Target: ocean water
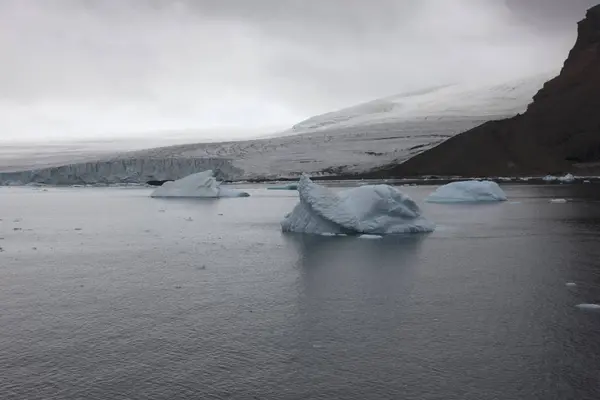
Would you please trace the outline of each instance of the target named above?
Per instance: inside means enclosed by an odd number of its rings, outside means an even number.
[[[439,225],[433,234],[368,240],[281,234],[278,221],[296,204],[296,192],[267,191],[259,186],[248,186],[251,198],[211,200],[151,199],[146,188],[0,188],[0,399],[470,399],[600,399],[600,312],[577,309],[577,303],[600,303],[600,186],[594,185],[503,186],[511,201],[484,205],[423,205],[426,214]],[[414,199],[421,201],[434,187],[404,187]],[[550,204],[551,198],[568,198],[566,204]]]

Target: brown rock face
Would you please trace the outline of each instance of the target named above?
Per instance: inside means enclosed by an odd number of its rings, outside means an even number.
[[[600,4],[588,10],[586,18],[578,24],[578,38],[559,75],[547,83],[536,95],[525,113],[509,119],[489,122],[452,138],[432,149],[414,157],[402,164],[387,167],[377,172],[377,176],[390,177],[433,175],[488,176],[512,176],[570,172],[584,174],[600,173]]]

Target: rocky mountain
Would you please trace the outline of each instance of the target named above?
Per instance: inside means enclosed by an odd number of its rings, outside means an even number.
[[[436,175],[485,176],[512,176],[570,172],[583,175],[600,173],[600,4],[588,10],[585,18],[578,24],[578,37],[558,76],[544,84],[524,113],[508,119],[488,122],[445,141],[439,145],[400,164],[385,166],[372,176],[385,177]]]

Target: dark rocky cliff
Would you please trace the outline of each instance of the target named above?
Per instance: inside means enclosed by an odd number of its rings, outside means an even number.
[[[585,20],[579,22],[577,40],[558,76],[545,84],[537,94],[525,113],[506,120],[489,122],[452,138],[437,146],[399,165],[388,166],[374,173],[378,177],[393,177],[435,175],[485,176],[520,175],[536,175],[540,174],[570,172],[582,174],[600,174],[600,4],[588,10]]]

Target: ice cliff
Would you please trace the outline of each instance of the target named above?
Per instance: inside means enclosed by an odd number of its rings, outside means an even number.
[[[208,170],[214,170],[216,177],[222,180],[238,179],[242,174],[241,170],[233,166],[230,160],[222,158],[123,158],[94,162],[90,162],[19,172],[10,172],[0,173],[0,185],[15,185],[31,183],[40,183],[54,185],[95,184],[142,183],[152,180],[180,179],[191,174]]]
[[[179,180],[166,182],[152,193],[150,197],[182,197],[205,198],[238,197],[249,197],[248,193],[237,189],[224,187],[215,178],[212,170],[208,170],[203,172],[192,174]]]
[[[497,183],[492,181],[461,181],[449,183],[438,188],[426,198],[425,202],[436,203],[449,203],[472,202],[486,202],[507,201],[507,196]]]
[[[369,185],[343,190],[338,193],[312,182],[307,175],[303,175],[300,180],[298,189],[300,200],[291,213],[287,215],[281,224],[283,232],[292,232],[316,234],[347,234],[351,235],[366,234],[376,235],[410,233],[431,232],[436,228],[433,223],[422,216],[420,208],[412,199],[395,188],[387,185]]]

